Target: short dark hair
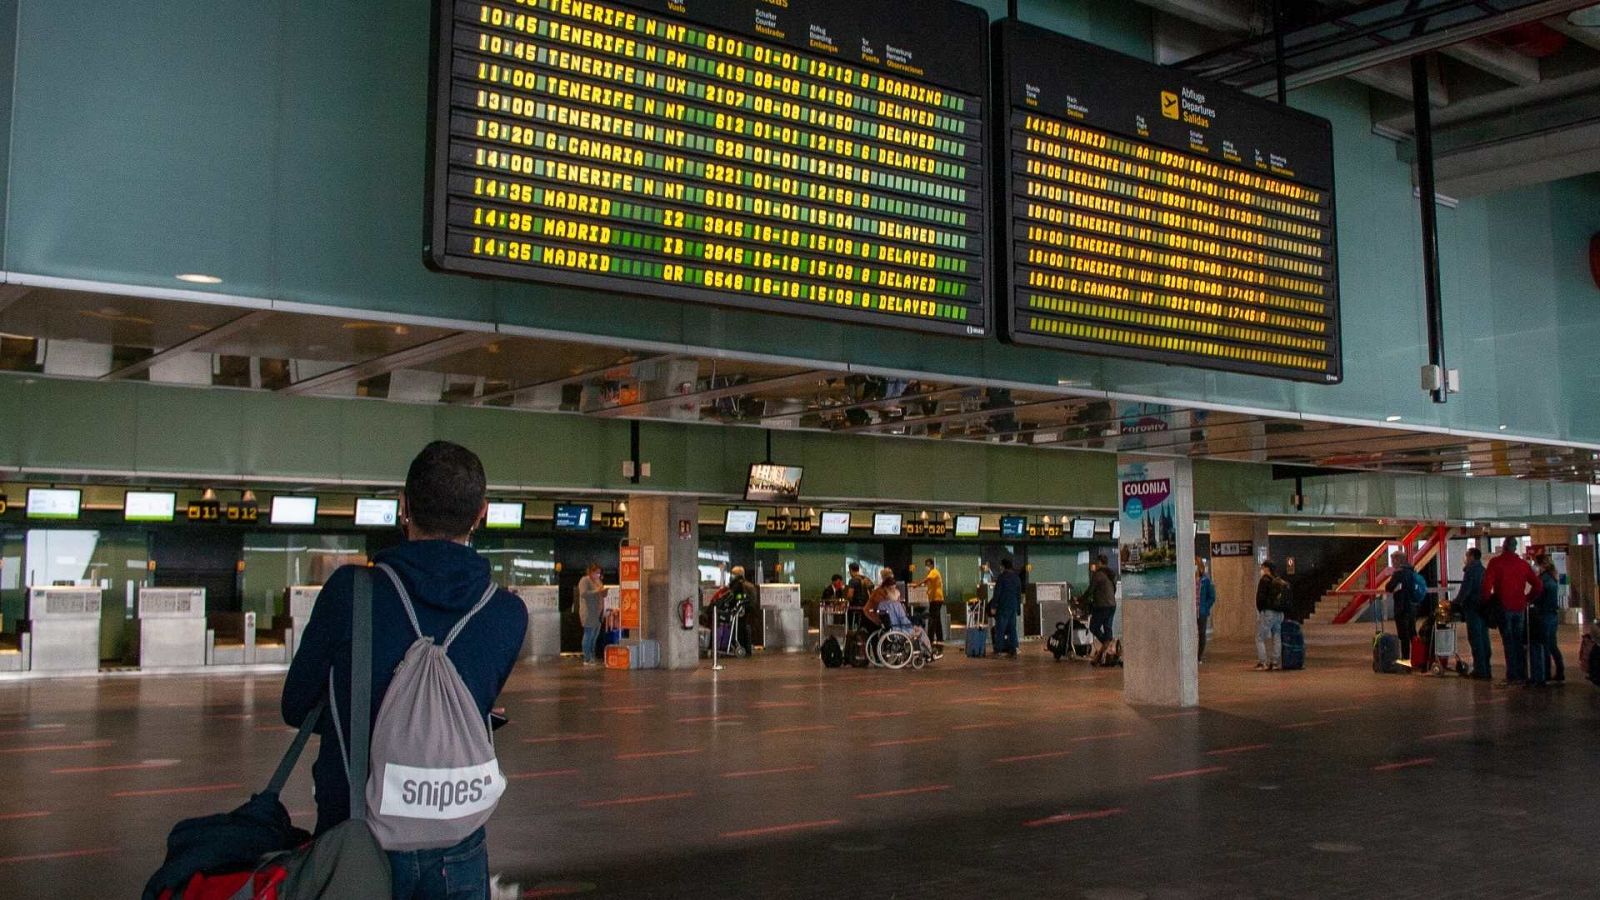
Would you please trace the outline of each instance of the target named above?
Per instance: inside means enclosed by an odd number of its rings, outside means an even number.
[[[464,447],[447,441],[434,441],[423,448],[410,464],[405,485],[407,512],[411,523],[421,534],[444,537],[457,537],[470,533],[476,525],[486,497],[486,478],[480,457]]]
[[[1011,558],[1008,557],[1001,560],[1001,567],[1006,570],[1010,570],[1013,569],[1013,562]]]
[[[860,569],[860,564],[856,562],[852,562],[848,564],[848,569],[852,574],[859,573]]]
[[[1476,547],[1469,547],[1466,551],[1466,555],[1471,559],[1477,560],[1481,559],[1482,554],[1480,549]]]
[[[844,579],[841,574],[835,573],[830,580],[833,581],[843,581]]]
[[[1263,561],[1259,566],[1271,574],[1276,575],[1276,566],[1270,561]]]
[[[930,567],[933,567],[935,564],[935,560],[932,558],[925,559],[925,564]]]

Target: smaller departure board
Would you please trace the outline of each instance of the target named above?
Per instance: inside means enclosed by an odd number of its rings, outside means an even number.
[[[997,230],[1000,234],[1001,333],[1016,343],[1323,383],[1338,383],[1342,377],[1331,126],[1326,120],[1083,42],[1012,21],[997,24],[995,131],[1001,170]]]
[[[651,296],[970,336],[988,334],[986,182],[987,17],[981,9],[949,0],[585,0],[436,0],[427,262],[436,269],[595,289],[622,296]]]

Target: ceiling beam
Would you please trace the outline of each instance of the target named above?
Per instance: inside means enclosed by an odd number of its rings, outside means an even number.
[[[295,395],[311,394],[353,380],[363,380],[392,372],[397,369],[418,367],[442,358],[490,344],[503,337],[495,332],[475,332],[457,332],[398,351],[347,366],[299,381],[280,389],[280,393]]]
[[[203,352],[247,329],[255,327],[274,314],[268,310],[253,310],[200,334],[161,350],[143,359],[131,363],[101,376],[99,380],[110,381],[125,379],[144,372],[160,363],[188,353]]]
[[[647,363],[667,359],[667,354],[641,357],[627,362],[620,362],[554,379],[529,383],[477,396],[461,398],[453,402],[457,405],[467,405],[476,406],[488,402],[518,395],[529,391],[581,383],[624,367],[631,368]]]
[[[1483,39],[1475,39],[1443,48],[1440,52],[1444,55],[1519,86],[1531,86],[1542,80],[1538,60],[1511,50],[1495,42]]]
[[[1545,25],[1565,35],[1569,38],[1593,49],[1600,50],[1600,28],[1588,27],[1573,24],[1564,15],[1545,20]]]
[[[828,377],[836,377],[839,373],[809,370],[804,372],[682,394],[671,395],[614,407],[585,411],[592,416],[613,418],[640,417],[657,407],[681,404],[701,404],[731,397],[748,395],[759,391],[782,390],[814,383]]]

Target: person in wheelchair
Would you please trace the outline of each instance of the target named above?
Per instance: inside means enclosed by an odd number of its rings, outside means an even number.
[[[900,632],[910,637],[914,650],[926,659],[935,658],[932,645],[924,628],[915,624],[903,599],[903,595],[892,571],[886,569],[879,587],[872,592],[863,611],[863,624],[867,630],[866,635],[869,640],[880,632],[889,631]]]

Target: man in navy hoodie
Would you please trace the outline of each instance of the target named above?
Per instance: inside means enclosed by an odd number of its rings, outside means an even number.
[[[373,560],[393,567],[410,594],[422,632],[440,643],[458,620],[479,600],[490,582],[490,564],[470,547],[470,538],[486,513],[486,477],[479,457],[462,446],[437,440],[425,447],[411,463],[401,501],[400,519],[407,541],[377,554]],[[284,722],[296,728],[327,693],[331,668],[343,733],[349,734],[351,643],[354,566],[345,566],[333,573],[319,595],[288,674],[281,700]],[[481,720],[486,719],[520,652],[527,626],[527,610],[516,596],[501,588],[453,642],[447,654],[476,701]],[[475,896],[487,894],[488,864],[482,828],[456,846],[442,849],[390,853],[395,898],[442,897],[468,887]],[[398,596],[387,577],[372,578],[372,658],[371,715],[374,723],[396,667],[416,638]],[[313,770],[318,834],[349,818],[349,787],[330,713],[325,712],[317,728],[322,739]]]

